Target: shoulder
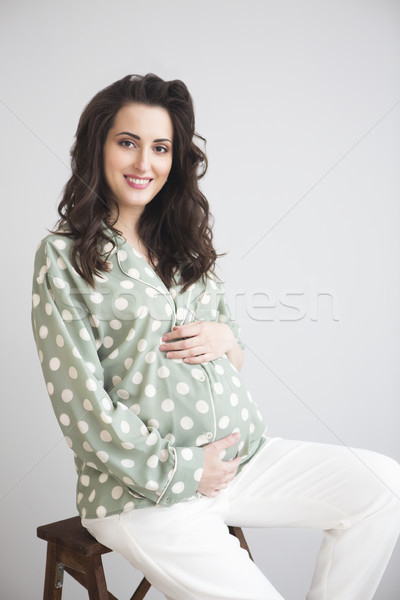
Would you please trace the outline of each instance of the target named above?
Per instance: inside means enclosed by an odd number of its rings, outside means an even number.
[[[71,253],[73,244],[73,240],[61,233],[55,233],[47,234],[39,243],[36,249],[34,264],[35,275],[39,278],[38,283],[42,282],[45,275],[67,278],[72,275],[75,270],[72,265],[71,260]]]
[[[48,251],[64,252],[67,251],[67,253],[70,251],[73,245],[73,240],[66,235],[62,233],[56,232],[52,232],[45,236],[39,243],[36,250],[36,254],[41,253],[45,253]]]
[[[70,262],[70,258],[73,240],[64,235],[57,233],[50,233],[43,238],[39,243],[36,249],[35,256],[35,265],[41,267],[39,266],[45,263],[49,269],[52,259],[57,260],[58,257],[62,257],[64,261]]]
[[[41,240],[37,246],[36,251],[36,257],[42,257],[47,256],[53,253],[66,256],[69,256],[73,245],[73,240],[61,233],[55,232],[47,235]]]
[[[205,274],[204,279],[207,285],[212,287],[214,289],[220,288],[223,284],[223,283],[222,279],[218,276],[216,272],[213,270],[214,271],[209,271]]]
[[[206,282],[207,288],[213,290],[215,294],[219,297],[225,293],[224,282],[219,275],[213,271],[213,272],[208,271],[206,278]]]

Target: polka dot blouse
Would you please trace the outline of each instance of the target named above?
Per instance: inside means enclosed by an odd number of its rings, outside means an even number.
[[[238,326],[232,319],[221,285],[210,276],[205,282],[199,281],[183,293],[178,284],[168,289],[143,257],[119,236],[115,237],[116,245],[109,257],[110,270],[97,278],[95,288],[89,286],[71,265],[70,256],[72,241],[63,236],[51,234],[42,241],[36,253],[33,284],[32,313],[33,330],[48,391],[55,413],[68,445],[73,450],[78,477],[77,506],[82,517],[95,518],[159,504],[167,506],[195,497],[203,466],[203,446],[236,431],[242,433],[239,442],[227,450],[223,458],[227,460],[238,455],[243,457],[242,466],[263,444],[264,423],[261,415],[235,368],[226,356],[198,365],[190,365],[179,359],[168,359],[159,348],[161,336],[177,325],[197,320],[228,322],[238,340]]]

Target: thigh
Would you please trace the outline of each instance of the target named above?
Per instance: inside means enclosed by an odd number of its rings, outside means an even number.
[[[146,576],[150,582],[171,600],[284,600],[251,560],[245,550],[241,549],[237,539],[230,534],[225,523],[228,507],[225,495],[214,499],[204,498],[178,504],[171,507],[161,507],[140,509],[102,519],[82,520],[84,526],[102,543],[120,553]]]
[[[271,438],[230,484],[226,492],[229,503],[227,523],[242,526],[278,526],[311,527],[321,529],[348,527],[354,522],[365,517],[381,503],[400,495],[400,468],[395,461],[378,453],[335,445]]]

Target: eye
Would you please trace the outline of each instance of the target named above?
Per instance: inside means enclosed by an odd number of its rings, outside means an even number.
[[[134,142],[131,140],[127,139],[125,140],[121,140],[117,143],[121,146],[125,148],[134,148],[135,146]]]
[[[155,152],[158,153],[162,154],[163,153],[167,153],[169,151],[168,147],[167,147],[163,145],[158,145],[154,147]]]

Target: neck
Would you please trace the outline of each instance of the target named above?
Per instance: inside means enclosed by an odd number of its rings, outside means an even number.
[[[120,213],[114,227],[120,231],[127,243],[144,256],[148,263],[150,264],[149,254],[148,250],[141,240],[138,234],[137,228],[142,209],[136,211],[132,210],[128,211],[120,211]]]
[[[114,227],[120,231],[128,243],[135,247],[139,240],[138,229],[138,225],[140,217],[142,212],[142,208],[140,206],[140,210],[120,210],[117,220]],[[134,207],[135,209],[139,209],[139,207]]]

